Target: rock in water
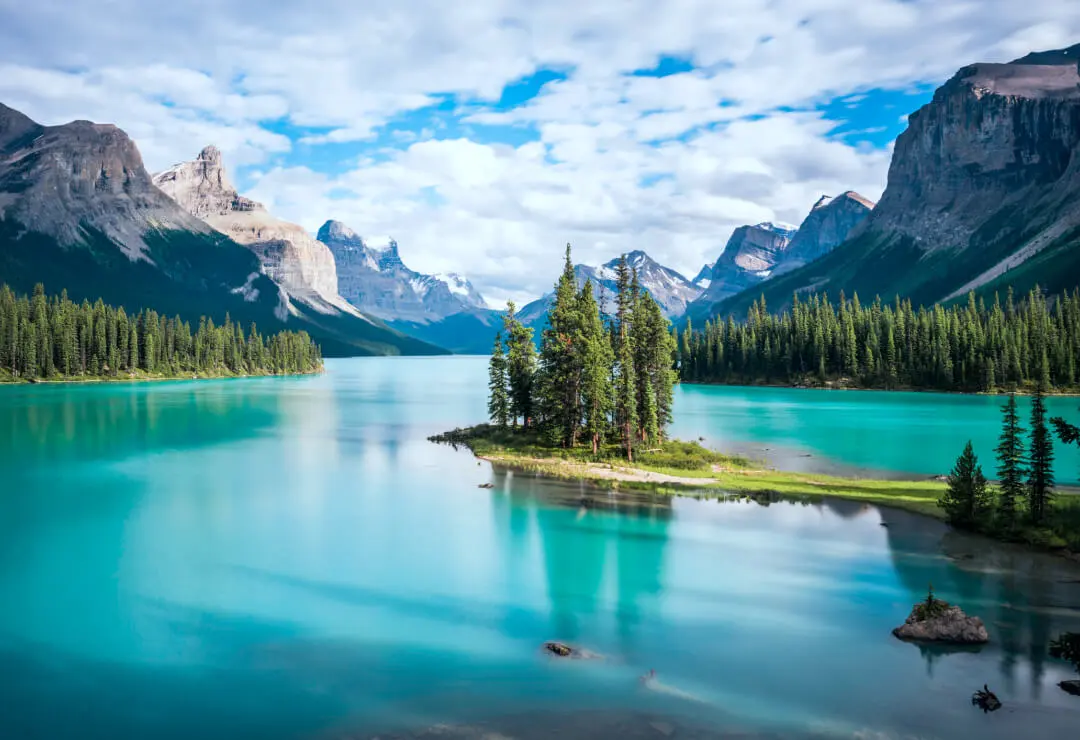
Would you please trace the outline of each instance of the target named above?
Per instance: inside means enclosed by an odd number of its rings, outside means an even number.
[[[996,711],[1001,708],[1002,704],[996,695],[984,684],[983,689],[975,692],[972,697],[972,704],[982,709],[984,713]]]
[[[925,601],[916,604],[904,624],[894,629],[893,634],[899,639],[922,642],[935,642],[953,644],[983,644],[989,641],[988,633],[981,619],[977,617],[969,617],[960,608],[938,601],[941,606],[932,616],[925,613]]]
[[[1076,696],[1080,696],[1080,680],[1069,680],[1067,681],[1063,681],[1058,684],[1060,688],[1068,693]]]

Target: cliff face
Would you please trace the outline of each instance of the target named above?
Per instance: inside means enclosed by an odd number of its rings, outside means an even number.
[[[265,273],[288,291],[290,295],[323,310],[351,310],[338,294],[338,281],[335,261],[329,249],[312,237],[301,227],[275,218],[259,203],[239,195],[229,179],[223,165],[220,150],[208,145],[194,161],[182,163],[154,176],[154,184],[190,213],[249,249],[257,255]]]
[[[484,311],[488,308],[483,298],[468,280],[456,274],[428,275],[411,270],[402,261],[396,241],[392,239],[386,244],[371,245],[353,230],[341,222],[329,220],[318,231],[318,241],[327,245],[337,263],[339,290],[341,295],[358,309],[387,320],[419,322],[438,321],[452,315],[468,311]]]
[[[848,236],[870,213],[874,206],[873,202],[852,191],[847,191],[836,197],[823,195],[812,208],[785,251],[782,261],[773,272],[773,276],[794,270],[827,254],[842,243]]]
[[[786,257],[786,252],[797,231],[792,227],[764,223],[741,226],[735,229],[720,256],[714,264],[705,289],[688,307],[686,313],[693,318],[707,311],[710,306],[767,280]],[[698,285],[703,283],[698,275]]]
[[[50,291],[67,290],[73,300],[96,299],[131,310],[146,308],[196,321],[206,315],[220,323],[227,313],[238,323],[256,322],[265,332],[286,328],[308,330],[328,355],[438,353],[442,350],[372,322],[338,297],[334,306],[327,300],[290,301],[288,293],[265,274],[256,255],[181,206],[154,184],[133,141],[115,126],[79,121],[59,126],[43,127],[19,112],[0,104],[0,281],[21,292],[30,292],[39,281]],[[187,182],[194,184],[180,195],[195,212],[210,218],[258,206],[233,192],[220,168],[220,156],[210,151]]]
[[[156,262],[144,236],[151,231],[181,230],[209,235],[207,226],[183,212],[155,188],[132,139],[115,126],[78,121],[59,126],[43,127],[19,112],[0,104],[0,216],[39,233],[50,235],[65,247],[84,243],[86,228],[94,229],[112,241],[132,259]]]
[[[823,258],[768,283],[766,297],[775,307],[789,301],[793,290],[828,290],[834,297],[841,290],[890,299],[899,293],[923,304],[955,298],[971,290],[990,292],[1008,284],[1025,291],[1037,283],[1051,290],[1072,289],[1078,281],[1080,238],[1080,47],[1032,54],[1007,64],[975,64],[965,67],[936,91],[931,102],[910,116],[908,128],[897,139],[884,193],[879,203],[844,244]],[[720,313],[741,313],[753,298],[747,293],[718,306]]]

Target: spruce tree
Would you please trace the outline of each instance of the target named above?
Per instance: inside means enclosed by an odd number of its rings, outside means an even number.
[[[511,300],[508,304],[507,313],[504,317],[504,331],[506,339],[507,372],[510,402],[510,418],[514,426],[520,418],[525,429],[530,428],[533,411],[533,385],[536,362],[536,353],[533,341],[533,329],[525,326],[517,319],[515,304]]]
[[[571,447],[576,443],[581,424],[582,412],[580,397],[583,371],[581,345],[582,322],[570,247],[567,243],[563,271],[556,284],[552,306],[548,312],[548,327],[543,331],[539,356],[539,367],[536,382],[535,404],[548,436],[552,441],[565,447]]]
[[[613,406],[613,399],[611,379],[614,357],[611,343],[604,328],[599,309],[593,297],[591,281],[586,281],[578,297],[579,312],[582,318],[582,340],[581,345],[583,373],[582,378],[582,403],[584,411],[584,431],[592,447],[593,454],[597,455],[609,429],[609,419]]]
[[[937,504],[946,512],[949,523],[960,528],[975,529],[984,523],[990,507],[990,498],[987,487],[987,483],[969,440],[948,477],[947,489]]]
[[[1031,423],[1029,451],[1028,508],[1031,520],[1034,525],[1039,526],[1045,522],[1052,504],[1054,481],[1052,466],[1053,460],[1053,441],[1046,421],[1045,392],[1045,379],[1038,384],[1032,398]]]
[[[638,385],[634,362],[634,349],[632,331],[633,311],[638,298],[633,285],[636,281],[636,275],[632,283],[631,272],[624,254],[616,266],[617,302],[615,322],[612,328],[612,340],[616,360],[614,368],[615,390],[615,418],[628,460],[632,461],[634,444],[638,431]]]
[[[497,334],[494,341],[492,356],[489,362],[489,394],[488,411],[491,422],[502,429],[509,425],[510,410],[510,403],[508,383],[507,362],[503,347],[501,334]]]
[[[997,516],[999,526],[1007,531],[1013,530],[1017,523],[1017,503],[1023,500],[1025,492],[1024,477],[1026,472],[1024,466],[1024,455],[1023,430],[1019,423],[1015,393],[1010,393],[1008,400],[1003,409],[1003,424],[999,443],[996,449],[998,464],[997,474],[1000,487]]]

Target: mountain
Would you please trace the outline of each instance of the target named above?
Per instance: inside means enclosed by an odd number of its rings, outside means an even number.
[[[1054,292],[1076,287],[1080,266],[1080,44],[1067,49],[1035,53],[1006,64],[977,63],[966,67],[937,89],[931,101],[909,117],[908,127],[896,141],[886,188],[877,206],[843,244],[822,258],[716,307],[719,313],[741,315],[762,290],[770,306],[778,308],[789,302],[794,291],[858,292],[861,297],[906,295],[918,305],[961,298],[970,289],[986,295],[1010,285],[1023,292],[1037,283]]]
[[[330,332],[293,311],[287,292],[263,274],[257,256],[186,211],[154,185],[135,144],[123,131],[111,125],[77,121],[59,126],[43,126],[0,103],[0,280],[20,292],[30,292],[39,281],[50,291],[66,290],[73,300],[100,298],[133,311],[144,307],[194,320],[205,314],[220,322],[227,312],[238,322],[256,321],[264,331],[288,328],[309,330],[327,355],[435,350],[387,328],[354,318],[355,330],[343,325]]]
[[[771,275],[775,276],[794,270],[827,254],[841,244],[856,226],[869,215],[875,203],[853,191],[847,191],[834,198],[825,194],[818,200],[800,226],[787,247],[780,262]]]
[[[392,239],[377,242],[366,240],[340,221],[328,220],[318,231],[317,240],[328,247],[337,265],[339,291],[344,299],[363,312],[380,318],[402,332],[460,353],[490,353],[495,333],[501,325],[501,314],[488,308],[482,296],[467,279],[454,273],[430,275],[411,270],[402,262],[397,242]]]
[[[428,275],[411,270],[401,260],[397,242],[393,239],[375,244],[365,240],[345,224],[330,219],[318,230],[317,240],[328,247],[337,265],[339,289],[342,296],[361,311],[389,320],[432,321],[465,311],[488,308],[485,301],[468,280],[456,274]]]
[[[749,287],[765,281],[784,258],[785,252],[797,232],[797,228],[789,225],[766,222],[755,225],[744,225],[735,229],[720,256],[713,265],[710,277],[702,279],[700,273],[696,280],[702,280],[703,291],[684,312],[692,318],[707,314],[710,307],[720,301],[737,294]]]
[[[278,317],[287,320],[293,315],[317,327],[316,334],[331,336],[353,348],[342,351],[349,354],[437,354],[445,351],[417,341],[364,314],[339,295],[337,270],[333,254],[328,247],[310,236],[301,226],[275,218],[259,203],[239,194],[230,181],[219,150],[213,146],[206,146],[193,161],[180,163],[153,177],[153,183],[188,213],[247,248],[257,257],[262,272],[282,288],[284,306]]]
[[[681,274],[658,263],[641,250],[636,250],[626,255],[629,266],[637,270],[639,283],[657,302],[665,315],[672,319],[683,314],[688,304],[701,293],[701,289],[689,281]],[[617,291],[616,280],[616,269],[621,257],[611,260],[598,267],[579,264],[573,267],[579,290],[586,280],[592,280],[594,291],[599,297],[602,291],[610,307]],[[554,296],[553,291],[521,308],[518,314],[522,322],[539,330],[542,326]]]
[[[702,291],[708,288],[711,283],[712,274],[716,264],[715,261],[712,263],[706,263],[699,271],[695,277],[690,283]]]

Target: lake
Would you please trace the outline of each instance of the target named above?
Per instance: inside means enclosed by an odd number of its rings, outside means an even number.
[[[444,737],[614,736],[633,737],[1061,738],[1080,727],[1080,700],[1057,689],[1072,667],[1046,658],[1046,642],[1063,630],[1080,631],[1080,567],[952,532],[933,520],[849,501],[759,503],[596,494],[593,507],[580,508],[581,486],[506,473],[425,437],[484,417],[487,368],[483,357],[332,359],[321,377],[0,388],[0,734],[2,738],[408,738],[438,724]],[[677,391],[675,433],[793,467],[924,476],[946,471],[969,436],[990,471],[1000,398],[687,386]],[[932,581],[937,594],[984,618],[993,641],[982,649],[953,652],[920,649],[890,636]],[[603,655],[603,660],[550,660],[538,650],[550,638],[571,642]],[[970,705],[970,694],[986,682],[1005,701],[1005,709],[987,716]],[[1077,458],[1058,446],[1058,478],[1076,481]],[[1054,399],[1051,411],[1076,416],[1077,399]],[[637,677],[654,668],[661,690],[642,689]]]

